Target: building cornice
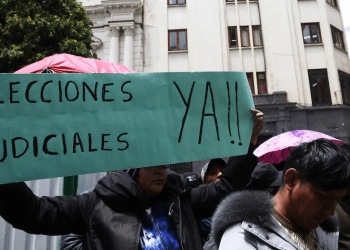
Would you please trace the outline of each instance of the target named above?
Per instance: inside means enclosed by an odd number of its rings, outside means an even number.
[[[91,15],[105,13],[105,14],[110,13],[110,14],[115,13],[125,13],[136,12],[140,10],[141,10],[142,5],[141,0],[127,0],[119,1],[113,0],[110,0],[106,1],[101,1],[101,4],[98,5],[86,6],[85,9],[88,15]]]

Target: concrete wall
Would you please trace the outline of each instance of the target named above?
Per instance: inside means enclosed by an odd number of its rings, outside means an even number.
[[[291,130],[297,130],[304,129],[316,131],[326,134],[341,140],[349,144],[350,140],[349,136],[350,134],[350,107],[344,106],[329,106],[327,107],[316,107],[308,108],[290,109],[290,116]]]

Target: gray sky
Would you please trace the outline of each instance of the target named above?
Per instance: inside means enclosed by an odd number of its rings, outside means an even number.
[[[348,50],[350,49],[350,0],[339,0],[341,12],[343,20],[344,26],[344,32],[346,37]]]

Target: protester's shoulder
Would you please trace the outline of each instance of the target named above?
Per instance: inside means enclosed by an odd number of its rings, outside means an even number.
[[[79,201],[80,205],[86,207],[84,208],[89,208],[90,206],[90,210],[94,210],[95,206],[99,203],[100,199],[100,198],[97,194],[94,189],[96,187],[91,187],[91,188],[77,195],[76,197]]]
[[[186,177],[183,175],[171,170],[167,170],[167,182],[168,182],[174,185],[184,187],[185,189],[186,181]]]
[[[166,184],[164,188],[164,191],[172,195],[179,196],[185,192],[186,190],[186,180],[187,180],[183,175],[171,170],[167,170],[167,179]]]
[[[214,215],[213,220],[216,219],[216,220],[221,219],[226,220],[228,219],[234,222],[245,220],[253,222],[252,220],[256,219],[257,216],[251,216],[257,214],[260,218],[262,214],[263,215],[271,216],[271,210],[273,207],[272,196],[266,192],[262,191],[253,191],[245,190],[243,191],[235,192],[230,195],[223,200],[218,207]]]
[[[236,246],[240,246],[237,248],[246,250],[253,249],[257,249],[257,242],[255,236],[254,238],[252,234],[247,234],[241,225],[243,223],[239,222],[232,225],[228,228],[224,232],[219,245],[219,250],[227,250],[232,249],[232,242],[234,242]],[[204,249],[207,250],[211,250],[209,249]]]
[[[265,192],[261,191],[240,191],[232,194],[227,197],[221,202],[213,216],[212,223],[212,233],[214,238],[216,242],[220,242],[220,240],[223,234],[228,228],[237,223],[241,223],[243,221],[250,222],[259,225],[266,225],[270,221],[271,217],[271,211],[273,207],[272,199],[271,195]]]

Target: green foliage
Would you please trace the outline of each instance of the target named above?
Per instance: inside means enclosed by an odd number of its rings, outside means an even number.
[[[90,48],[92,32],[89,26],[91,21],[86,14],[85,8],[81,6],[74,0],[40,0],[36,1],[26,0],[0,0],[0,72],[5,73],[11,73],[27,65],[40,60],[51,55],[61,53],[66,53],[84,57],[91,57]]]

